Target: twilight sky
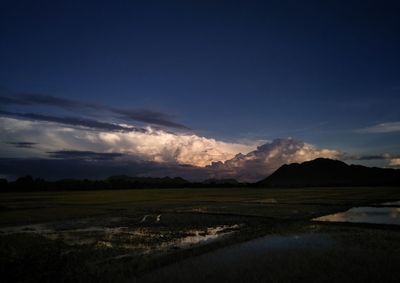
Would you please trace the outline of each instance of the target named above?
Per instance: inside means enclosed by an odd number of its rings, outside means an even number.
[[[400,3],[396,1],[277,1],[32,1],[7,0],[0,3],[0,176],[12,178],[26,173],[47,178],[80,177],[96,178],[116,174],[165,176],[172,175],[195,179],[214,178],[235,178],[252,181],[263,178],[284,163],[304,161],[321,156],[340,159],[347,162],[386,167],[400,167]]]

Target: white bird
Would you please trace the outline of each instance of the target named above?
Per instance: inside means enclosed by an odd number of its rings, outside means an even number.
[[[141,223],[142,223],[146,221],[147,217],[151,216],[150,215],[146,215],[142,218]]]

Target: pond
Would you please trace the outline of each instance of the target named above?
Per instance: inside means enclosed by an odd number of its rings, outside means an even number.
[[[381,224],[400,225],[400,207],[396,207],[394,206],[400,204],[400,202],[390,202],[381,204],[382,205],[378,207],[355,207],[343,212],[327,215],[313,219],[315,221],[340,222],[360,223]],[[388,204],[388,207],[383,206]]]

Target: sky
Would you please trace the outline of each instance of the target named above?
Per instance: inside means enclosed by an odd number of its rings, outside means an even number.
[[[48,178],[81,177],[97,178],[120,173],[133,175],[182,176],[193,179],[216,178],[234,178],[251,181],[265,177],[283,164],[303,161],[318,157],[328,157],[364,165],[396,168],[400,166],[400,16],[400,3],[396,1],[177,1],[35,1],[3,0],[0,4],[0,177],[12,178],[26,173]]]

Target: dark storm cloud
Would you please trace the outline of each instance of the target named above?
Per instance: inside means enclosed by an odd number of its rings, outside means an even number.
[[[20,100],[30,104],[31,105],[40,104],[44,105],[55,106],[63,108],[81,108],[85,107],[85,105],[74,101],[62,98],[60,98],[52,96],[37,94],[22,94]]]
[[[348,158],[348,159],[359,160],[383,160],[395,158],[400,158],[400,155],[393,155],[385,154],[381,154],[379,155],[370,155],[360,156],[352,158]]]
[[[341,160],[356,160],[361,161],[380,160],[386,160],[396,158],[400,158],[400,156],[399,154],[395,154],[381,153],[368,155],[343,153],[339,156],[340,161]]]
[[[117,108],[93,103],[86,103],[74,100],[57,97],[48,95],[24,93],[20,93],[16,94],[13,94],[13,98],[8,95],[4,96],[0,96],[0,102],[4,105],[21,105],[25,106],[44,105],[75,111],[90,111],[110,113],[113,116],[128,121],[136,121],[161,126],[189,130],[185,125],[174,122],[172,116],[168,114],[152,110],[142,109]]]
[[[0,96],[0,101],[1,105],[30,105],[30,103],[28,102],[26,102],[18,98],[14,98],[10,97]]]
[[[99,130],[112,131],[120,131],[129,132],[133,131],[138,132],[146,132],[146,129],[136,127],[132,127],[122,126],[117,124],[113,124],[99,121],[90,119],[75,117],[61,117],[31,113],[20,113],[5,111],[0,111],[0,115],[12,117],[21,118],[32,120],[51,122],[80,127],[86,127]]]
[[[116,158],[124,156],[124,154],[118,153],[108,153],[98,152],[88,151],[66,150],[61,150],[59,151],[55,151],[47,152],[50,156],[51,157],[59,159],[74,159],[95,160],[113,160]]]
[[[21,176],[28,175],[36,177],[44,178],[48,180],[56,180],[66,178],[70,178],[83,179],[87,178],[92,179],[103,179],[113,175],[145,176],[158,177],[170,176],[171,177],[176,177],[180,176],[189,180],[202,180],[207,178],[207,171],[201,168],[187,166],[183,167],[175,164],[160,164],[153,162],[136,161],[132,160],[123,162],[110,160],[99,160],[95,162],[83,159],[54,159],[32,158],[0,158],[0,174],[7,176],[10,180]]]
[[[177,123],[172,121],[170,115],[164,113],[143,109],[120,109],[112,108],[111,111],[117,114],[121,115],[121,117],[129,120],[133,120],[140,121],[161,126],[171,127],[174,128],[190,130],[191,129],[182,124]]]
[[[57,107],[67,109],[97,109],[102,107],[95,104],[87,103],[83,103],[78,101],[57,97],[48,95],[28,93],[16,93],[6,92],[6,95],[4,95],[4,91],[2,91],[2,95],[0,97],[0,101],[5,105],[44,105]]]
[[[37,146],[37,143],[31,142],[7,142],[7,144],[12,145],[18,148],[33,148],[36,144]]]
[[[368,155],[364,156],[361,156],[355,159],[360,160],[377,160],[386,159],[389,157],[382,155]]]

